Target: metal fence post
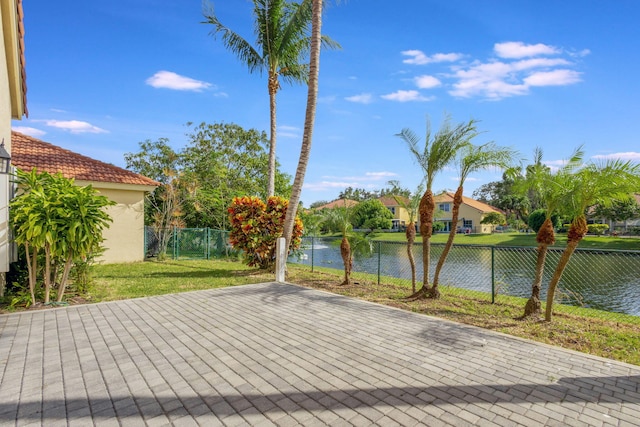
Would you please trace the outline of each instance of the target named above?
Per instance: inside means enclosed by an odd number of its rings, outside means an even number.
[[[313,236],[311,236],[311,272],[314,272],[314,247],[315,237]]]
[[[491,300],[492,304],[495,303],[495,246],[491,246]]]
[[[377,282],[379,286],[381,281],[381,279],[380,281],[381,271],[381,243],[382,242],[378,241],[378,255]]]
[[[174,259],[176,259],[177,260],[179,256],[178,251],[178,246],[179,248],[178,241],[178,235],[177,228],[175,225],[173,229],[174,250]]]
[[[210,247],[211,243],[210,234],[210,228],[208,227],[205,228],[206,242],[206,259],[209,260],[210,258]]]

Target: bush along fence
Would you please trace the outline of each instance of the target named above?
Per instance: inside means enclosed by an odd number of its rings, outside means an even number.
[[[556,302],[571,307],[588,315],[588,308],[610,312],[612,318],[624,317],[624,315],[640,316],[640,251],[623,251],[578,249],[570,261],[556,292]],[[460,293],[496,303],[515,297],[528,298],[531,294],[537,254],[535,247],[521,247],[454,245],[441,272],[441,293]],[[373,281],[411,286],[411,270],[406,251],[406,243],[373,241],[371,252],[354,256],[353,275],[354,280]],[[289,262],[307,265],[313,269],[320,268],[343,269],[340,251],[340,239],[305,237],[300,252],[289,257]],[[551,248],[547,254],[541,299],[546,299],[546,285],[549,281],[562,252],[562,248]],[[421,286],[422,269],[421,244],[415,244],[413,248],[418,276],[416,285]],[[432,243],[431,260],[431,275],[435,271],[435,267],[444,245]]]
[[[145,229],[145,258],[191,259],[207,259],[224,258],[237,256],[237,252],[233,250],[229,243],[229,231],[219,230],[207,228],[183,228],[157,229],[147,226]]]

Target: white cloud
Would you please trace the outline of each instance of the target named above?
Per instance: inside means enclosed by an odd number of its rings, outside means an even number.
[[[304,189],[317,191],[333,189],[344,189],[348,187],[370,189],[378,187],[380,182],[387,181],[391,178],[398,176],[396,173],[387,171],[382,171],[378,172],[367,172],[363,175],[357,176],[322,176],[322,181],[313,183],[305,183],[303,186]]]
[[[581,73],[575,71],[566,69],[557,69],[557,70],[542,72],[537,72],[530,75],[524,79],[524,83],[529,86],[562,86],[576,83],[582,80],[580,78]]]
[[[89,123],[84,121],[72,120],[65,121],[55,120],[37,120],[42,121],[48,126],[54,127],[60,129],[76,134],[81,133],[107,133],[110,131],[94,126]]]
[[[625,161],[640,162],[640,152],[620,152],[616,153],[600,155],[595,155],[591,157],[594,159],[604,160],[615,159],[619,159]]]
[[[145,83],[155,88],[164,88],[176,90],[193,91],[199,92],[205,89],[216,88],[210,83],[179,75],[173,72],[162,70],[164,71],[159,71],[145,81]]]
[[[496,61],[484,63],[475,62],[467,68],[457,68],[452,76],[458,81],[452,85],[453,89],[448,92],[453,96],[466,98],[474,96],[481,96],[491,100],[496,100],[508,97],[528,94],[531,87],[538,86],[560,86],[573,84],[581,81],[580,73],[574,70],[566,69],[553,69],[554,67],[571,65],[570,61],[560,58],[533,58],[511,62]]]
[[[17,132],[38,138],[41,137],[46,134],[46,132],[42,130],[31,127],[23,126],[16,126],[11,128]]]
[[[428,75],[423,75],[415,78],[414,81],[417,87],[423,89],[428,89],[440,86],[442,83],[438,78]]]
[[[379,172],[367,172],[365,173],[365,177],[376,180],[382,179],[390,177],[394,177],[398,175],[397,174],[393,172],[386,171],[383,171]]]
[[[373,102],[373,95],[370,93],[362,93],[362,94],[346,97],[345,100],[352,102],[365,104],[369,104]]]
[[[561,53],[561,50],[553,46],[547,45],[541,43],[535,44],[525,44],[522,42],[506,42],[502,43],[496,43],[494,46],[494,51],[498,57],[511,59],[544,55],[553,55]]]
[[[411,57],[403,60],[403,63],[417,65],[423,65],[431,63],[451,62],[455,62],[461,59],[463,55],[459,53],[438,53],[428,56],[419,50],[407,50],[400,53],[405,56]]]
[[[434,99],[433,97],[425,97],[415,90],[399,90],[393,93],[381,96],[381,98],[388,100],[400,102],[419,101],[430,101]]]
[[[298,127],[283,125],[282,126],[278,126],[278,128],[277,133],[278,137],[283,137],[296,138],[300,136],[300,130]]]
[[[68,112],[66,111],[61,109],[51,108],[50,110],[53,112],[64,113]]]

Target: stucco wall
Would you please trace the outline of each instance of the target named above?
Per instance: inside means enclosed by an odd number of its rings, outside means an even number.
[[[9,85],[9,78],[7,66],[5,43],[2,36],[4,32],[2,27],[3,23],[2,14],[4,8],[0,8],[0,141],[4,140],[6,149],[10,152],[11,138],[11,99]],[[7,175],[0,176],[0,273],[8,271],[9,267],[8,224],[8,196],[9,190]]]
[[[116,205],[108,207],[107,211],[113,220],[109,229],[105,230],[103,234],[105,238],[104,245],[105,251],[98,261],[104,263],[120,263],[144,261],[144,191],[97,188],[101,194],[116,202]]]

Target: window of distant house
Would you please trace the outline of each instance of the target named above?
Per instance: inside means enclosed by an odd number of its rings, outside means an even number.
[[[438,205],[438,209],[443,212],[450,212],[450,204],[448,203],[442,203]]]
[[[390,210],[392,214],[395,214],[395,207],[389,207],[389,211]]]
[[[473,228],[473,222],[474,221],[465,219],[463,222],[463,227],[468,228]]]

